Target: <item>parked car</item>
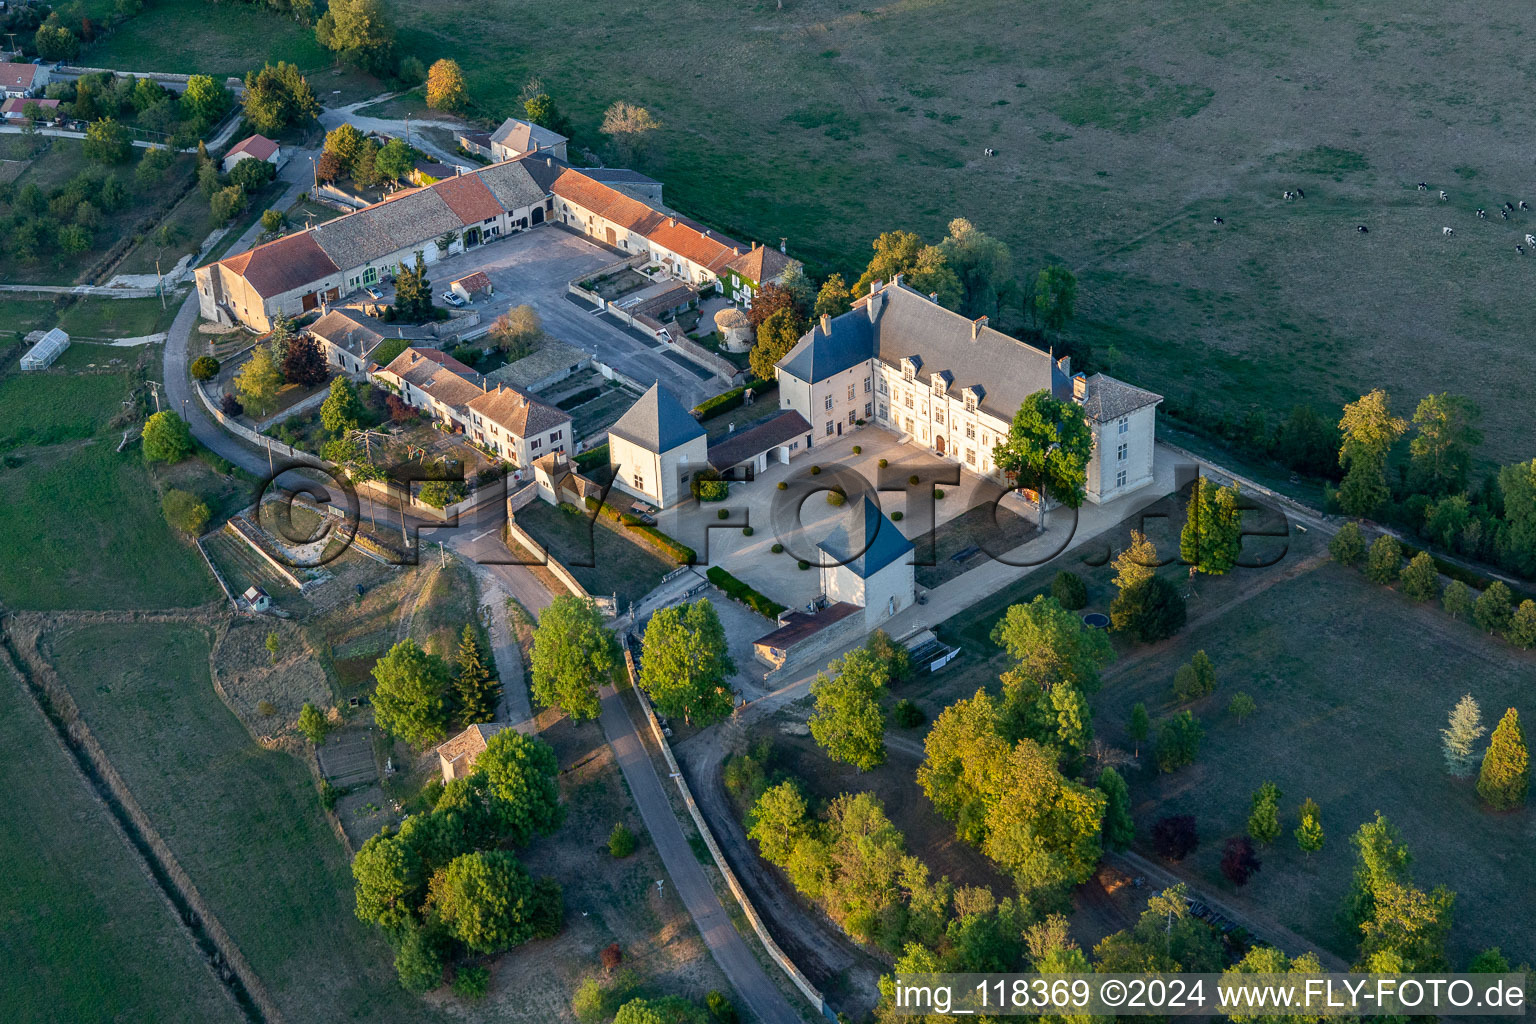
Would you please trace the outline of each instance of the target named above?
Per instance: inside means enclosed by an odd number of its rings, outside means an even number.
[[[466,305],[465,300],[456,293],[451,290],[442,293],[442,299],[451,306],[456,307],[461,307]]]
[[[383,297],[382,292],[377,286],[369,286],[365,288],[366,293],[374,300],[382,300]]]

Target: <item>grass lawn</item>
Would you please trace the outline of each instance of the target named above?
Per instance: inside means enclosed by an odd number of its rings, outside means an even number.
[[[163,307],[159,298],[119,299],[84,297],[64,312],[59,325],[73,338],[77,335],[85,339],[111,339],[141,337],[166,331],[180,307],[180,299],[169,294]]]
[[[75,608],[80,609],[190,607],[219,597],[217,587],[194,547],[174,534],[165,522],[137,445],[116,454],[114,438],[99,437],[77,446],[60,446],[33,454],[20,467],[0,469],[0,485],[8,499],[0,504],[0,596],[9,607],[21,609]]]
[[[1458,893],[1451,947],[1453,963],[1462,964],[1479,949],[1498,944],[1514,963],[1536,956],[1528,923],[1536,908],[1536,872],[1528,856],[1535,811],[1496,815],[1482,809],[1470,782],[1455,781],[1444,774],[1439,732],[1451,707],[1467,691],[1480,701],[1489,728],[1512,705],[1528,720],[1536,711],[1529,684],[1536,675],[1536,658],[1450,619],[1434,604],[1422,605],[1367,582],[1361,574],[1327,563],[1198,624],[1107,684],[1095,702],[1099,733],[1120,746],[1131,703],[1144,701],[1155,720],[1172,710],[1170,686],[1176,668],[1203,648],[1215,663],[1220,688],[1193,707],[1207,733],[1197,764],[1170,775],[1147,773],[1130,778],[1139,831],[1166,813],[1194,813],[1202,834],[1202,846],[1181,868],[1205,886],[1230,892],[1218,869],[1223,838],[1244,831],[1250,794],[1268,779],[1282,788],[1282,838],[1262,854],[1264,869],[1243,891],[1243,898],[1289,927],[1351,959],[1358,941],[1338,928],[1335,918],[1354,868],[1349,836],[1379,809],[1398,826],[1414,856],[1414,875],[1422,887],[1444,884]],[[1307,863],[1292,839],[1298,805],[1309,796],[1320,803],[1329,845]],[[1259,710],[1241,726],[1223,710],[1238,690],[1253,696]]]
[[[289,755],[262,750],[215,695],[208,674],[208,637],[189,626],[137,624],[78,628],[52,637],[53,659],[106,752],[288,1018],[298,1020],[432,1021],[440,1014],[398,989],[385,943],[353,915],[350,874],[343,849],[326,824],[308,771]]]
[[[0,672],[0,745],[26,755],[8,758],[0,766],[0,783],[7,796],[0,818],[0,858],[8,867],[7,883],[0,892],[0,957],[13,966],[0,984],[0,1016],[10,1024],[40,1024],[64,1020],[79,1022],[143,1021],[234,1024],[244,1018],[226,996],[139,861],[114,828],[105,809],[83,782],[45,720],[10,674]]]
[[[332,64],[331,56],[315,42],[313,30],[289,18],[280,17],[248,5],[232,4],[208,5],[192,0],[167,0],[150,6],[100,42],[86,48],[80,60],[90,65],[141,72],[164,71],[240,76],[269,62],[288,61],[307,71]],[[323,100],[325,91],[317,81],[314,87]]]
[[[537,500],[516,514],[517,523],[548,549],[553,557],[564,565],[591,594],[598,596],[617,595],[620,610],[642,597],[660,583],[662,576],[676,567],[649,550],[594,521],[589,514],[579,516]]]
[[[58,314],[51,299],[17,298],[0,296],[0,331],[7,335],[13,334],[17,341],[33,330],[45,330],[58,325]],[[7,363],[18,358],[25,349],[18,349],[13,353],[0,348],[0,355],[4,356]]]
[[[93,436],[104,429],[121,407],[119,403],[128,394],[129,380],[127,373],[64,373],[51,371],[0,375],[0,449],[46,443],[54,444]]]

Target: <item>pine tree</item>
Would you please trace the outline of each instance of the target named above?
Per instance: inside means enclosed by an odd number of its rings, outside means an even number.
[[[1489,806],[1496,810],[1511,810],[1524,805],[1529,785],[1529,755],[1516,708],[1509,708],[1492,735],[1488,749],[1484,757],[1477,785],[1478,793]]]
[[[1298,847],[1308,857],[1324,847],[1325,835],[1320,819],[1320,809],[1314,799],[1308,798],[1301,806],[1299,812],[1300,822],[1294,833]]]
[[[1103,823],[1103,836],[1106,847],[1119,851],[1126,850],[1134,839],[1134,825],[1130,810],[1130,796],[1127,784],[1114,767],[1105,767],[1097,782],[1098,789],[1105,795],[1106,801]]]
[[[1278,787],[1272,781],[1267,781],[1252,795],[1251,810],[1248,822],[1248,834],[1255,840],[1264,845],[1272,843],[1279,835],[1281,830],[1278,813],[1278,807],[1282,794]]]
[[[1487,731],[1481,722],[1480,706],[1470,693],[1462,697],[1449,715],[1448,728],[1441,730],[1443,738],[1443,751],[1448,773],[1454,777],[1465,778],[1473,775],[1477,762],[1475,743]]]
[[[466,624],[463,629],[457,653],[457,675],[454,684],[462,723],[466,725],[494,721],[498,688],[484,663],[478,636],[473,624]]]

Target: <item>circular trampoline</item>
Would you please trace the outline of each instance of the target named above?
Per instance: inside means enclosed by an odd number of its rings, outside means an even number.
[[[1111,621],[1109,617],[1101,613],[1094,612],[1083,615],[1083,622],[1087,627],[1095,629],[1103,629],[1108,627]]]

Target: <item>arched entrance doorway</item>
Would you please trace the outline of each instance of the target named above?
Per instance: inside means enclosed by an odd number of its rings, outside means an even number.
[[[945,438],[941,435],[936,435],[935,440],[935,447],[938,454],[943,455],[945,454]]]

